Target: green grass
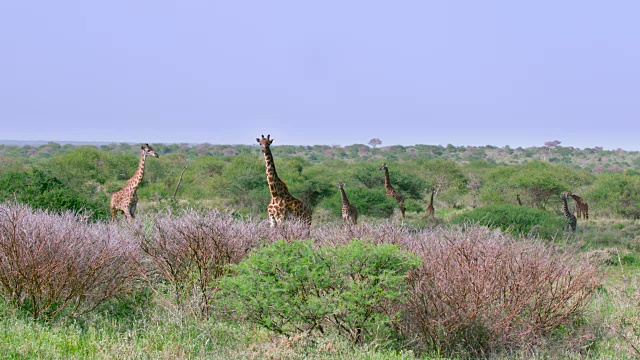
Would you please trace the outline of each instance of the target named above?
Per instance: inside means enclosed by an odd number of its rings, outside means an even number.
[[[415,359],[411,352],[381,348],[375,344],[354,347],[333,334],[313,339],[301,335],[288,338],[239,322],[235,323],[203,319],[158,306],[149,314],[137,320],[117,319],[107,313],[95,314],[80,322],[67,319],[55,324],[47,324],[32,321],[4,302],[0,306],[0,358],[7,359],[263,359],[267,358],[282,359],[299,359],[302,354],[308,359]]]

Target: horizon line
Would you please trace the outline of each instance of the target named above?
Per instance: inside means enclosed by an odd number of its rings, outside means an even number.
[[[133,145],[146,143],[144,142],[122,141],[82,140],[24,140],[0,139],[0,145],[27,146],[39,146],[51,143],[61,145],[111,145],[126,144]],[[504,148],[508,147],[511,149],[524,148],[522,149],[533,148],[544,148],[547,146],[523,146],[505,145],[501,146],[488,144],[482,145],[456,145],[449,143],[447,144],[415,144],[411,145],[393,144],[385,145],[379,144],[378,148],[383,148],[397,146],[409,147],[425,145],[426,146],[437,146],[446,147],[450,145],[457,147],[489,147]],[[207,142],[153,142],[148,143],[159,145],[184,144],[191,146],[207,144],[214,146],[252,146],[255,144],[239,143],[234,144],[230,143],[220,143],[219,144]],[[356,145],[363,145],[373,147],[365,143],[354,143],[349,145],[333,144],[275,144],[272,146],[315,146],[346,147]],[[620,150],[628,152],[638,152],[639,150],[630,150],[619,147],[615,149],[607,149],[603,146],[586,147],[582,148],[573,146],[566,146],[558,145],[559,148],[571,148],[579,150],[594,149],[600,148],[604,151],[615,151]]]

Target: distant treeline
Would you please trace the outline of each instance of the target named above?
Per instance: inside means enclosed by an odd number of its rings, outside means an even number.
[[[528,148],[417,145],[408,146],[371,147],[363,144],[344,146],[277,146],[272,147],[279,176],[287,183],[292,194],[314,206],[314,222],[339,219],[341,204],[336,183],[343,182],[350,200],[363,216],[382,218],[393,216],[396,203],[384,194],[383,175],[378,169],[383,162],[388,163],[392,185],[405,196],[409,221],[422,222],[432,188],[438,189],[435,199],[436,217],[442,218],[459,211],[490,205],[514,204],[519,194],[525,206],[560,213],[559,193],[569,191],[579,194],[590,204],[590,215],[601,216],[639,218],[640,211],[640,153],[620,150],[578,149],[556,145]],[[74,209],[81,207],[91,210],[96,218],[106,218],[109,195],[120,188],[136,169],[140,144],[114,144],[95,146],[80,146],[49,143],[37,147],[0,145],[0,200],[25,202],[40,208],[57,209]],[[270,195],[267,188],[264,161],[257,145],[165,144],[151,144],[161,158],[148,160],[144,181],[138,192],[141,209],[164,205],[172,198],[181,172],[188,165],[175,199],[179,204],[210,208],[218,208],[258,217],[265,217]]]

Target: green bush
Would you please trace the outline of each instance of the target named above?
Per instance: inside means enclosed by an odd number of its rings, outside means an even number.
[[[599,176],[594,183],[592,188],[584,194],[584,197],[589,204],[592,213],[597,213],[604,215],[634,219],[640,219],[640,178],[624,174],[614,173],[604,173]]]
[[[404,296],[406,274],[411,270],[417,268],[421,262],[419,258],[401,250],[398,246],[389,244],[374,245],[360,240],[355,240],[346,245],[326,248],[329,256],[331,273],[327,274],[332,281],[337,294],[334,310],[330,320],[340,333],[356,344],[367,338],[382,338],[390,330],[387,326],[393,322],[398,314],[394,309],[394,304]]]
[[[360,215],[382,218],[390,218],[393,214],[395,209],[398,205],[397,201],[391,197],[385,195],[384,189],[371,189],[359,186],[352,186],[346,185],[345,189],[350,203],[356,207]],[[325,199],[319,206],[330,210],[333,215],[340,219],[342,208],[341,197],[336,185],[335,190],[333,195]],[[413,207],[411,210],[415,210]]]
[[[551,205],[555,204],[559,193],[589,184],[593,181],[592,175],[582,170],[573,169],[564,165],[556,165],[538,161],[532,161],[519,165],[501,166],[494,169],[487,174],[481,191],[480,202],[489,205],[498,205],[504,203],[515,203],[516,194],[520,194],[524,203],[534,207],[544,209]]]
[[[401,298],[405,285],[405,278],[408,271],[419,266],[420,260],[392,245],[374,245],[361,241],[355,241],[343,246],[316,248],[309,242],[291,242],[279,241],[256,251],[233,268],[235,274],[224,279],[221,284],[222,291],[249,321],[281,334],[289,335],[300,332],[324,331],[328,326],[355,343],[389,334],[391,323],[395,318],[393,303]]]
[[[56,212],[73,211],[73,212],[88,211],[91,215],[92,219],[96,220],[108,218],[108,202],[104,194],[100,194],[100,199],[96,200],[90,199],[69,186],[65,185],[59,179],[40,170],[35,169],[32,171],[12,171],[0,173],[0,201],[8,202],[17,201],[15,202],[26,204],[34,208]]]
[[[552,238],[563,231],[565,224],[564,218],[558,216],[551,212],[525,206],[521,206],[510,204],[504,205],[494,205],[481,207],[458,215],[451,220],[452,224],[475,223],[492,228],[498,228],[516,235],[538,236],[542,238]]]

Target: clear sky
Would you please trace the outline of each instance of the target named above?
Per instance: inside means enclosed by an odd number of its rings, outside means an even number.
[[[322,1],[111,0],[107,1],[77,0],[0,0],[0,139],[70,141],[176,142],[226,144],[253,144],[260,134],[271,134],[278,144],[311,144],[348,145],[379,137],[385,145],[426,144],[540,146],[546,141],[560,140],[563,146],[640,149],[640,1],[543,0],[529,1],[506,0]]]

